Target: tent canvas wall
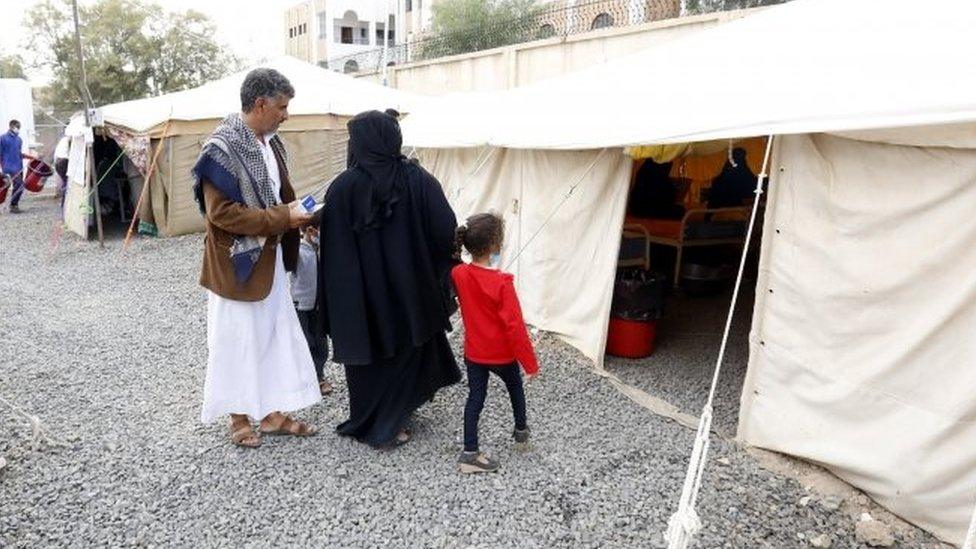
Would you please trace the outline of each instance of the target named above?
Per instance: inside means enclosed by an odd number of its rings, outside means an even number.
[[[976,260],[961,244],[973,236],[964,212],[972,209],[976,155],[976,71],[968,58],[975,44],[976,4],[963,0],[945,0],[936,8],[907,0],[799,0],[575,74],[504,92],[443,96],[435,108],[421,108],[404,121],[405,143],[416,147],[448,189],[463,189],[453,200],[460,216],[491,206],[519,219],[522,247],[544,219],[552,218],[515,266],[529,323],[561,335],[599,364],[619,237],[628,171],[620,169],[623,147],[781,135],[773,158],[761,270],[749,373],[744,389],[739,434],[745,442],[814,460],[863,489],[896,513],[950,541],[961,542],[976,495],[976,402],[966,395],[973,382],[973,276]],[[569,213],[553,209],[600,150],[619,162],[599,161],[561,207]],[[817,266],[794,281],[789,276],[814,260]],[[777,223],[786,224],[792,234],[778,240]],[[546,274],[535,281],[522,281],[537,270]],[[484,195],[464,197],[473,187]],[[496,152],[478,169],[489,149]]]
[[[781,136],[775,146],[778,169],[770,189],[750,350],[750,361],[740,415],[740,437],[752,444],[791,454],[827,465],[841,477],[871,494],[881,503],[948,540],[960,542],[972,511],[976,487],[976,404],[973,398],[976,314],[976,219],[970,214],[976,201],[976,150],[878,144],[825,135]]]
[[[35,126],[31,86],[27,80],[16,78],[0,78],[0,133],[7,131],[9,121],[16,118],[21,124],[21,130],[20,135],[23,141],[25,149],[35,144],[37,137]]]
[[[193,198],[191,170],[203,141],[225,115],[239,109],[241,84],[248,71],[242,71],[194,89],[101,107],[106,125],[96,131],[117,141],[140,170],[147,170],[158,148],[160,158],[149,182],[149,200],[139,212],[141,220],[154,222],[162,234],[171,236],[198,232],[203,229],[203,222]],[[346,160],[346,138],[345,122],[352,116],[364,110],[394,108],[407,113],[418,99],[410,94],[338,74],[287,56],[259,65],[273,68],[288,77],[297,93],[289,106],[290,117],[279,131],[289,153],[290,174],[297,193],[311,192],[344,168]],[[66,211],[66,225],[75,232],[86,237],[89,220],[88,210],[84,205],[90,191],[82,184],[69,186]],[[83,135],[83,119],[76,115],[67,131],[73,135]],[[79,171],[79,182],[83,182],[84,173]]]

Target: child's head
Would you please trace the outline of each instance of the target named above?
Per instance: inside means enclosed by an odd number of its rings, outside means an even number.
[[[455,256],[460,260],[462,246],[475,258],[482,258],[491,254],[500,252],[504,237],[504,222],[501,217],[493,213],[482,213],[471,216],[467,219],[465,224],[457,228],[455,242]]]

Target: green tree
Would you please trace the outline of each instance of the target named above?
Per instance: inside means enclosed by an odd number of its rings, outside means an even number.
[[[23,69],[23,62],[19,55],[0,55],[0,78],[27,78]]]
[[[686,0],[685,6],[688,13],[692,14],[696,14],[743,9],[774,5],[784,3],[790,0]]]
[[[532,0],[447,0],[433,6],[432,37],[424,41],[420,47],[419,56],[423,58],[430,58],[495,48],[534,39],[538,32],[537,18],[542,9]]]
[[[157,4],[141,0],[99,0],[93,4],[79,7],[79,17],[89,89],[96,105],[146,97],[194,87],[238,69],[239,61],[213,40],[214,27],[207,17],[197,12],[167,13]],[[80,91],[81,73],[76,54],[70,0],[45,0],[28,14],[26,22],[32,33],[32,50],[39,53],[35,64],[49,70],[53,76],[51,94],[55,108],[76,107],[82,104]]]

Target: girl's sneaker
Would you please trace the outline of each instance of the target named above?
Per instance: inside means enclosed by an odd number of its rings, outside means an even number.
[[[528,427],[523,430],[515,429],[513,432],[513,438],[515,442],[517,449],[522,449],[524,450],[529,448],[530,431]]]
[[[467,474],[489,472],[495,472],[499,467],[499,463],[493,460],[483,453],[479,452],[469,452],[465,451],[460,454],[458,461],[459,469],[462,474]]]

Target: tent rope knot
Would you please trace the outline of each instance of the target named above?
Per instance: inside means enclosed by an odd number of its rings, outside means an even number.
[[[692,454],[690,458],[677,511],[670,517],[666,538],[669,543],[669,549],[685,549],[694,537],[702,528],[702,523],[695,509],[697,497],[701,486],[707,454],[710,443],[709,438],[712,422],[712,408],[711,403],[707,403],[703,408],[695,438]]]

